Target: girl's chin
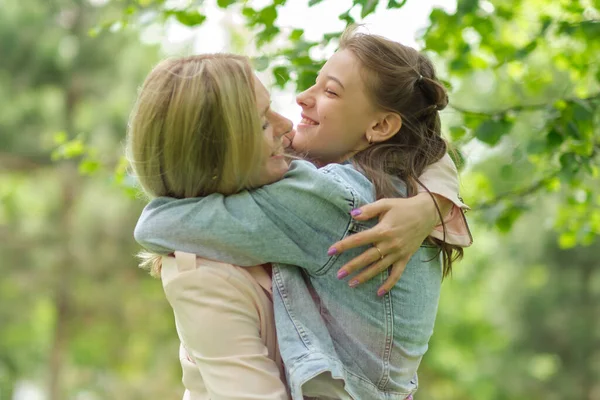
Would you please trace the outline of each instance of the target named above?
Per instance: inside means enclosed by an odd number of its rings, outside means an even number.
[[[291,144],[291,148],[297,153],[302,153],[310,151],[310,143],[312,142],[314,138],[304,134],[300,134],[298,131],[295,136]]]

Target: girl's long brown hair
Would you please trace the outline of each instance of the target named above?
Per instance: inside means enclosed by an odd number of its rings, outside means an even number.
[[[402,125],[398,133],[386,141],[374,144],[354,156],[353,161],[367,176],[374,183],[377,199],[402,195],[393,184],[390,175],[400,177],[407,184],[407,197],[416,195],[421,184],[418,178],[428,166],[441,159],[447,153],[447,144],[441,136],[441,126],[439,112],[449,103],[445,86],[437,79],[432,62],[425,56],[412,48],[376,35],[356,32],[356,27],[350,27],[342,36],[340,43],[340,50],[349,50],[357,57],[363,69],[363,78],[371,99],[379,108],[399,114],[402,119]],[[443,275],[447,276],[451,271],[453,262],[462,257],[463,251],[461,247],[451,245],[436,239],[431,239],[439,248],[443,255]],[[446,230],[443,217],[432,194],[425,188],[432,197],[442,222],[445,238]]]

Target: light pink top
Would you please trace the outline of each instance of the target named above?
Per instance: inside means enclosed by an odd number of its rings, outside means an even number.
[[[444,220],[446,231],[446,235],[444,236],[442,225],[438,225],[431,234],[432,237],[443,240],[447,243],[463,247],[467,247],[471,245],[473,241],[464,213],[469,207],[462,200],[459,195],[459,187],[458,172],[454,163],[447,153],[443,158],[428,167],[419,178],[429,191],[446,198],[454,204],[450,212]],[[419,188],[419,192],[425,192],[425,188]]]
[[[200,258],[188,253],[175,252],[175,257],[163,257],[161,276],[165,294],[174,312],[177,331],[181,342],[180,355],[185,391],[184,400],[244,400],[248,399],[281,400],[289,399],[284,379],[283,366],[278,350],[274,320],[270,277],[262,266],[244,268]]]

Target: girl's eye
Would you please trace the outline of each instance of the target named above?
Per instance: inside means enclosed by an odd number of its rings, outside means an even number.
[[[334,92],[328,89],[327,89],[324,91],[328,94],[335,96],[336,96],[338,95]]]
[[[267,121],[263,124],[262,129],[265,130],[270,126],[270,123]]]

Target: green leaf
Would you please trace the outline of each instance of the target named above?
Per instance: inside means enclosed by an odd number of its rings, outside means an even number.
[[[495,8],[495,15],[505,20],[512,20],[515,14],[514,8],[509,5],[497,5]]]
[[[217,5],[221,8],[226,8],[235,3],[236,3],[237,0],[217,0]]]
[[[363,19],[374,12],[379,2],[379,0],[354,0],[354,4],[360,4],[362,7],[361,14],[361,18]]]
[[[511,130],[513,123],[508,121],[504,119],[498,120],[494,120],[490,119],[485,121],[479,126],[475,132],[475,137],[481,141],[489,145],[494,146],[499,142],[501,138]]]
[[[453,87],[450,81],[442,79],[439,79],[439,81],[443,84],[446,89],[451,90],[452,90]]]
[[[99,170],[101,165],[98,161],[94,160],[83,160],[79,165],[78,169],[80,174],[85,175],[91,175],[98,171]]]
[[[263,30],[258,33],[256,37],[257,39],[257,45],[259,48],[265,44],[271,42],[280,31],[281,30],[277,27],[272,25],[270,26],[266,26]]]
[[[496,221],[496,226],[500,231],[505,233],[509,231],[512,227],[514,223],[522,213],[524,209],[516,207],[512,207],[504,210],[501,214]]]
[[[576,246],[577,242],[577,237],[575,232],[568,231],[562,233],[559,238],[559,244],[560,248],[565,249],[572,248]]]
[[[295,29],[290,33],[289,38],[290,40],[294,42],[299,40],[303,35],[304,34],[304,30],[302,29]]]
[[[402,7],[406,4],[408,0],[403,0],[400,2],[399,2],[395,0],[389,0],[388,2],[387,9],[401,8]]]
[[[308,4],[309,6],[310,7],[311,7],[322,2],[324,0],[310,0]]]
[[[556,129],[551,129],[546,136],[546,145],[548,149],[553,149],[561,145],[564,141],[564,136]]]
[[[169,14],[174,15],[177,21],[186,26],[196,26],[200,25],[206,20],[206,16],[203,15],[196,11],[173,11]]]
[[[67,143],[62,147],[62,151],[64,158],[68,159],[76,157],[82,155],[85,151],[85,147],[82,141],[76,139],[72,141]]]
[[[467,133],[467,129],[463,126],[454,126],[450,128],[450,134],[452,141],[457,141],[464,137]]]
[[[563,171],[572,173],[576,172],[579,168],[580,164],[579,159],[577,155],[573,153],[565,153],[560,156],[559,161]]]
[[[55,145],[61,145],[67,142],[68,137],[66,133],[67,132],[61,131],[60,132],[56,132],[53,136],[53,141]]]
[[[449,155],[453,161],[459,172],[465,167],[466,163],[465,157],[464,156],[462,152],[457,148],[450,146],[449,145],[448,152]]]
[[[270,61],[269,57],[265,56],[260,56],[252,59],[252,64],[257,71],[263,71],[267,69],[269,65]]]
[[[459,15],[463,15],[472,13],[478,8],[479,4],[479,0],[459,0],[457,3],[457,9],[456,13]]]
[[[283,88],[285,85],[290,79],[290,75],[289,70],[287,67],[283,66],[278,66],[273,69],[272,73],[278,87]]]
[[[260,11],[259,12],[257,17],[259,22],[263,24],[268,27],[273,26],[278,14],[277,11],[276,7],[272,5],[264,8]]]
[[[355,22],[355,20],[350,16],[349,11],[351,10],[349,10],[344,13],[339,15],[338,18],[338,19],[346,22],[346,25],[354,24]]]
[[[549,147],[548,146],[547,142],[542,139],[538,139],[536,138],[531,141],[527,146],[527,153],[532,154],[545,154]]]
[[[325,45],[329,43],[332,39],[336,39],[340,38],[343,33],[344,32],[334,32],[330,33],[327,33],[323,35],[323,39],[321,43]]]
[[[515,54],[514,59],[520,60],[526,57],[537,48],[538,42],[539,41],[535,40],[533,41],[523,48],[518,50]]]
[[[61,145],[57,149],[53,151],[51,157],[53,161],[64,159],[70,159],[78,157],[82,155],[86,152],[86,148],[83,142],[79,139],[73,139],[73,140],[65,142]]]
[[[249,25],[253,25],[257,23],[256,22],[252,20],[256,19],[257,11],[250,7],[244,7],[242,10],[242,15],[248,19],[251,20]]]
[[[315,82],[317,77],[317,72],[311,69],[302,69],[298,71],[297,87],[298,91],[303,91],[307,89],[312,86]]]

